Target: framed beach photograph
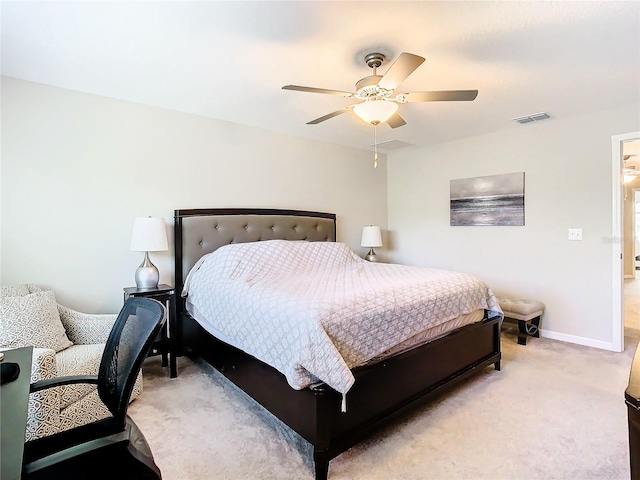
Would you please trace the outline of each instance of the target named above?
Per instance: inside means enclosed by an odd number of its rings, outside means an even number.
[[[450,182],[450,226],[458,226],[492,225],[497,226],[524,226],[524,172],[452,180]]]

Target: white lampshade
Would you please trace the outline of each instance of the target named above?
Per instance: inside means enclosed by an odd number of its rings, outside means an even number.
[[[130,250],[137,251],[164,251],[168,250],[168,246],[165,223],[163,218],[141,217],[135,218],[130,247]]]
[[[385,122],[398,110],[398,104],[392,101],[376,100],[369,100],[352,107],[355,114],[366,122],[374,124]]]
[[[378,247],[382,247],[382,241],[380,227],[378,226],[365,226],[363,228],[361,242],[361,246],[369,248]]]

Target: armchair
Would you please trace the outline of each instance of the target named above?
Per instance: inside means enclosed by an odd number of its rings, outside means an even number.
[[[31,383],[65,376],[97,374],[106,341],[117,317],[117,314],[88,314],[76,311],[56,303],[55,305],[68,342],[64,341],[63,348],[43,348],[42,342],[34,347],[31,377]],[[60,432],[104,418],[110,415],[109,411],[100,400],[95,385],[71,384],[31,393],[29,399],[27,426],[25,440],[30,441]],[[26,284],[15,287],[2,287],[2,297],[25,297],[31,294],[46,291],[36,285]],[[142,372],[136,379],[131,398],[136,398],[142,391]]]

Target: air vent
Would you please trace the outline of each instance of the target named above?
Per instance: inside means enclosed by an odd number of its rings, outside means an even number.
[[[538,120],[542,120],[550,118],[550,117],[547,113],[543,112],[529,116],[531,118],[536,121]]]
[[[396,150],[412,146],[414,146],[414,144],[394,139],[381,142],[377,144],[378,149],[385,150]],[[371,144],[370,146],[372,147],[375,145]]]
[[[548,114],[544,112],[540,112],[540,113],[533,114],[525,116],[514,118],[513,120],[519,123],[523,124],[546,119],[551,118]]]

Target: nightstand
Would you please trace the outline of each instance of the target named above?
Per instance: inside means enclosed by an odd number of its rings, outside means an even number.
[[[159,284],[156,288],[144,289],[133,287],[124,288],[124,299],[131,297],[135,297],[152,298],[164,304],[166,308],[168,318],[163,328],[154,342],[149,356],[156,355],[162,355],[162,366],[166,367],[168,363],[170,367],[170,377],[173,378],[177,377],[177,364],[175,340],[177,338],[176,311],[175,291],[172,286],[164,284]]]

